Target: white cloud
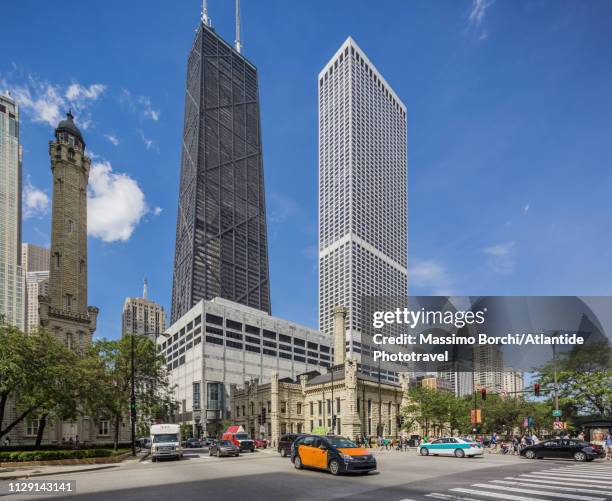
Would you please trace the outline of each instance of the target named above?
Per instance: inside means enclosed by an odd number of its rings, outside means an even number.
[[[28,177],[23,193],[23,214],[24,218],[40,217],[46,215],[48,212],[50,204],[49,196],[43,191],[32,185]]]
[[[515,242],[513,241],[495,245],[482,249],[482,252],[489,257],[487,262],[489,266],[494,272],[502,274],[508,274],[514,272],[515,262]]]
[[[452,295],[451,288],[453,281],[445,265],[437,260],[429,259],[411,258],[409,263],[408,278],[410,287],[422,290],[435,295]]]
[[[153,109],[150,98],[144,96],[140,96],[138,101],[142,105],[144,116],[151,119],[154,121],[158,121],[160,114],[160,110]]]
[[[154,208],[152,212],[156,216],[160,215],[163,210],[161,207],[157,206],[155,207]]]
[[[485,19],[488,8],[494,3],[494,0],[472,0],[472,8],[469,15],[468,24],[469,27],[475,27],[480,29],[479,40],[486,40],[490,34],[484,24]]]
[[[126,174],[113,172],[111,164],[106,161],[100,161],[93,164],[90,172],[88,194],[88,234],[100,239],[105,242],[126,241],[130,238],[135,228],[148,211],[145,196],[137,182]]]
[[[117,146],[120,142],[116,135],[112,133],[107,133],[109,134],[104,134],[104,137],[108,139],[114,146]]]
[[[66,97],[69,101],[76,102],[87,100],[91,100],[93,101],[97,100],[100,95],[106,90],[106,86],[102,84],[92,84],[88,87],[82,85],[78,83],[72,83],[68,88],[65,94]]]
[[[157,146],[153,140],[146,137],[144,133],[141,129],[136,129],[139,134],[144,144],[146,149],[148,150],[152,149],[156,151],[160,151],[159,150]]]
[[[528,202],[523,208],[524,213],[527,213],[530,209],[530,205]]]
[[[97,100],[107,87],[102,84],[92,84],[87,87],[77,83],[73,83],[64,91],[61,86],[38,79],[29,75],[23,84],[14,84],[4,79],[0,81],[2,87],[7,88],[19,104],[24,113],[35,122],[46,123],[54,127],[64,118],[64,114],[72,104],[79,110],[78,125],[85,130],[90,127],[92,123],[91,117],[81,112],[92,102]]]
[[[146,96],[133,96],[129,90],[122,88],[120,92],[119,99],[120,103],[124,104],[131,112],[142,112],[145,118],[155,121],[159,120],[161,113],[159,109],[155,109],[153,106],[150,98]]]

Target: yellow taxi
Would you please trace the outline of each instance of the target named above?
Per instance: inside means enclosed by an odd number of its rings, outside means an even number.
[[[334,475],[350,472],[365,474],[377,469],[376,460],[369,450],[359,447],[352,441],[344,437],[333,435],[322,436],[318,435],[307,435],[299,438],[293,443],[291,459],[296,469],[302,469],[306,467],[327,470]]]

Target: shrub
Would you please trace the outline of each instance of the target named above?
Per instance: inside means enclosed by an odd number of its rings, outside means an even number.
[[[73,459],[108,457],[125,453],[129,451],[128,449],[120,449],[116,451],[109,449],[84,449],[80,450],[45,450],[23,451],[0,451],[0,462],[18,462]]]

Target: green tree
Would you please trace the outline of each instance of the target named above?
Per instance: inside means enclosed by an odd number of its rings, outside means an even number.
[[[122,421],[130,419],[131,373],[131,336],[125,336],[118,340],[99,340],[93,343],[84,362],[84,379],[87,407],[91,415],[98,419],[110,419],[114,432],[114,447],[118,447],[120,429]],[[173,399],[164,360],[158,352],[153,342],[144,336],[134,336],[134,354],[136,401],[137,416],[139,423],[137,428],[145,430],[157,419],[167,420],[175,411],[177,406]]]
[[[79,360],[78,355],[66,347],[52,335],[43,331],[39,333],[27,335],[15,328],[3,326],[0,330],[0,438],[8,433],[26,418],[38,417],[41,421],[36,442],[39,446],[48,417],[73,418],[77,415],[80,387],[77,368]],[[18,411],[15,418],[5,423],[6,410],[9,399],[14,402]]]
[[[557,372],[559,405],[567,418],[578,415],[591,415],[601,417],[609,417],[612,413],[612,348],[607,340],[583,345],[577,345],[566,353],[562,353],[537,371],[537,381],[547,393],[548,398],[553,399],[555,367]]]

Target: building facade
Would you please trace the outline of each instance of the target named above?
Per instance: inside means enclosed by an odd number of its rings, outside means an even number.
[[[191,425],[195,433],[215,435],[219,433],[222,421],[230,417],[229,397],[231,385],[242,385],[249,380],[270,381],[274,374],[278,374],[281,379],[286,377],[295,378],[300,374],[330,366],[332,358],[331,337],[323,335],[317,331],[288,321],[273,317],[262,311],[220,298],[209,301],[201,301],[166,330],[167,334],[158,338],[158,348],[165,358],[170,378],[170,386],[176,386],[174,397],[180,406],[176,421]]]
[[[25,283],[23,270],[21,264],[22,183],[22,148],[20,142],[19,129],[20,125],[19,108],[16,102],[7,96],[0,95],[0,324],[8,324],[23,330],[25,326],[24,317],[24,291]]]
[[[49,270],[45,271],[32,271],[26,273],[26,285],[25,308],[25,333],[31,333],[36,332],[40,324],[39,307],[39,296],[47,296],[49,293]]]
[[[271,313],[270,300],[266,219],[257,68],[239,52],[221,38],[210,25],[208,18],[204,18],[198,28],[188,61],[184,118],[183,142],[172,293],[172,322],[176,322],[200,301],[220,297]]]
[[[502,393],[508,396],[516,398],[523,398],[525,389],[524,374],[522,371],[509,368],[505,368],[503,374]]]
[[[53,181],[53,191],[51,233],[51,260],[48,295],[40,298],[40,325],[72,348],[82,350],[91,343],[96,324],[98,309],[88,305],[88,288],[87,271],[88,265],[87,242],[87,200],[86,196],[91,159],[85,153],[85,143],[80,131],[75,124],[73,116],[69,111],[65,120],[61,121],[55,131],[55,140],[49,143],[49,151]]]
[[[398,418],[408,401],[409,375],[405,373],[400,374],[400,384],[384,382],[377,378],[363,374],[355,360],[345,357],[345,350],[335,351],[333,366],[324,373],[313,371],[301,374],[296,378],[279,378],[278,373],[273,373],[270,381],[262,384],[257,380],[247,382],[240,388],[232,386],[231,395],[232,423],[242,425],[252,436],[266,438],[275,446],[284,433],[313,433],[317,434],[335,433],[355,439],[364,436],[382,436],[390,438],[420,433],[416,423],[410,430],[402,429]],[[343,344],[346,330],[345,325],[346,309],[337,307],[333,312],[335,341]]]
[[[319,111],[319,326],[322,333],[329,334],[333,331],[333,308],[340,303],[348,308],[346,331],[347,352],[361,363],[363,354],[373,349],[369,341],[361,338],[361,303],[364,297],[380,296],[402,298],[407,297],[407,130],[406,107],[353,39],[349,37],[320,72],[318,79]],[[398,364],[385,374],[390,382],[397,382],[399,373],[409,369]],[[377,367],[369,367],[363,360],[362,369],[365,373],[378,372]]]
[[[42,271],[49,271],[50,265],[50,252],[49,248],[39,246],[28,243],[23,243],[21,257],[22,255],[22,266],[24,273]]]
[[[142,297],[134,297],[126,298],[124,303],[122,315],[122,336],[134,334],[139,335],[145,335],[149,337],[151,341],[156,342],[158,337],[165,332],[165,314],[163,306],[154,302],[148,298],[148,287],[146,279],[143,288],[143,293]]]

